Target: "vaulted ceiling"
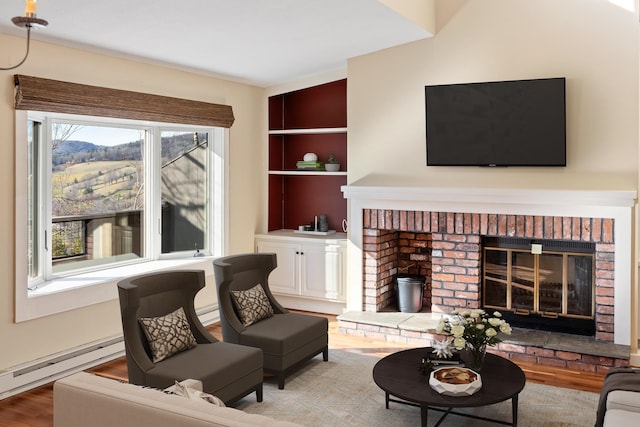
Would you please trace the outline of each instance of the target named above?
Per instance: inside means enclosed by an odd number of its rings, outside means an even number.
[[[428,31],[376,0],[112,0],[97,2],[82,0],[40,0],[37,4],[37,16],[50,22],[47,27],[31,31],[34,40],[75,47],[221,77],[265,87],[344,68],[348,58],[429,37]],[[24,15],[24,2],[20,0],[3,0],[0,12],[0,33],[25,37],[26,32],[12,24],[11,17]]]

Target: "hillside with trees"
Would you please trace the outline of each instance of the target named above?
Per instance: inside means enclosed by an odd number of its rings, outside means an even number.
[[[142,209],[144,202],[142,196],[144,171],[143,170],[143,146],[141,140],[112,146],[100,146],[87,141],[70,140],[57,140],[53,142],[52,161],[53,203],[52,210],[55,217],[114,212]],[[192,134],[182,134],[170,137],[162,138],[162,164],[170,163],[194,146],[194,138]]]

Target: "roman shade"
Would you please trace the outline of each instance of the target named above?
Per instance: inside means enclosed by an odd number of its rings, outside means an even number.
[[[15,110],[30,110],[107,117],[181,124],[224,127],[229,128],[235,122],[231,106],[115,89],[66,82],[22,75],[13,75],[16,88],[15,101]]]

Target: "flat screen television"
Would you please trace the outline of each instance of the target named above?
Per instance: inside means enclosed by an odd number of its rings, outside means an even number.
[[[426,142],[427,166],[566,166],[565,78],[547,78],[524,80],[436,85],[425,86],[426,120]]]

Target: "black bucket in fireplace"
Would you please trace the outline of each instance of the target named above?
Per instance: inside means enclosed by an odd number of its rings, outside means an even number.
[[[426,277],[419,275],[397,275],[395,287],[398,304],[398,308],[399,312],[414,313],[422,311],[424,289],[426,285]]]

